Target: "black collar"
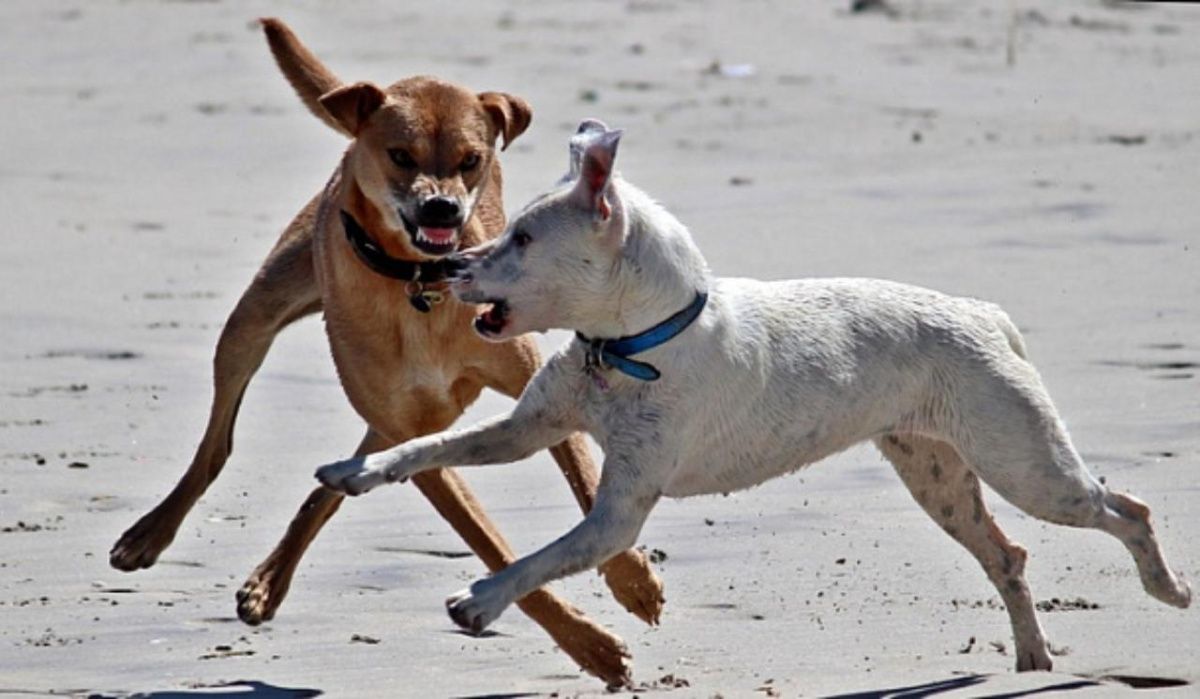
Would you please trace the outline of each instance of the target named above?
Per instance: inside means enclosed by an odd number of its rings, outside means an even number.
[[[375,242],[369,236],[359,223],[346,210],[340,210],[340,216],[347,237],[359,259],[369,268],[380,275],[399,280],[411,282],[432,283],[445,280],[449,275],[450,267],[444,258],[418,262],[391,257]]]

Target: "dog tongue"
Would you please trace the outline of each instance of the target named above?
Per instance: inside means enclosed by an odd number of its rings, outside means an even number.
[[[422,231],[425,237],[437,244],[445,244],[450,242],[453,238],[455,229],[451,228],[435,228],[423,227]]]

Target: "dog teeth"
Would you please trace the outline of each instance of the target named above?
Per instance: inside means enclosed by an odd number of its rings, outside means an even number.
[[[426,233],[426,229],[423,227],[419,227],[416,234],[415,238],[417,242],[421,242],[437,246],[443,246],[447,244],[452,236],[453,235],[447,236],[448,240],[435,240]],[[441,231],[445,229],[437,229]]]

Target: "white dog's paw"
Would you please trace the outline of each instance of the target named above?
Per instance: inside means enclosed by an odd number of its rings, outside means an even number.
[[[366,457],[357,457],[322,466],[316,470],[316,478],[325,486],[352,496],[362,494],[387,481],[383,472],[368,467]]]
[[[482,633],[502,612],[505,605],[497,603],[485,591],[484,580],[474,583],[470,588],[457,592],[446,599],[447,611],[454,622],[461,628],[475,635]]]

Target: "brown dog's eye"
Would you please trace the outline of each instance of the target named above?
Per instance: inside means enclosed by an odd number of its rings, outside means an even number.
[[[398,167],[406,169],[411,169],[416,167],[416,162],[408,152],[402,149],[396,148],[388,150],[389,157]]]
[[[513,238],[514,244],[519,248],[525,248],[532,240],[531,236],[527,233],[523,231],[518,231],[514,233]]]
[[[466,172],[474,169],[480,164],[480,156],[476,153],[469,153],[462,161],[460,165],[460,171]]]

